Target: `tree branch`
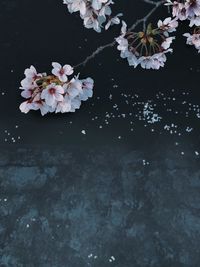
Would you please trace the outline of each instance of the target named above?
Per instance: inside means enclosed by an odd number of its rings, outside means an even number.
[[[92,59],[101,52],[105,49],[109,47],[113,47],[115,45],[116,41],[115,40],[111,43],[109,43],[103,46],[98,47],[95,51],[82,62],[78,64],[75,66],[73,67],[76,68],[81,66],[85,66],[88,62],[89,61]]]
[[[154,5],[154,6],[146,15],[146,16],[140,19],[136,20],[136,22],[127,30],[130,31],[131,31],[135,29],[139,24],[143,23],[143,28],[145,28],[146,23],[148,19],[157,9],[160,6],[165,2],[167,1],[163,0],[160,1],[156,2],[155,2],[151,0],[144,0],[144,2],[149,3]],[[87,57],[86,58],[85,60],[78,64],[73,67],[76,68],[77,68],[81,66],[85,66],[90,60],[94,58],[103,51],[107,48],[112,47],[116,44],[116,43],[115,39],[114,41],[105,45],[98,47],[92,54]]]
[[[144,2],[149,4],[156,5],[158,2],[157,1],[149,0],[143,0]]]
[[[140,23],[146,24],[147,21],[152,14],[156,11],[158,7],[162,5],[162,4],[166,2],[165,0],[164,1],[162,0],[158,2],[157,2],[153,5],[155,5],[155,7],[151,9],[149,13],[148,12],[146,16],[142,18],[137,20],[128,30],[130,31],[135,29]]]

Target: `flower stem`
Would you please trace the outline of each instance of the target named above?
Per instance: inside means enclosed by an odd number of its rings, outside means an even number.
[[[129,31],[131,31],[135,29],[139,24],[143,23],[143,28],[146,28],[146,23],[149,18],[158,8],[159,7],[164,3],[165,3],[165,0],[161,0],[156,2],[149,0],[143,0],[146,2],[154,5],[154,6],[143,18],[136,20],[128,30]],[[74,66],[74,69],[79,67],[84,66],[92,59],[94,58],[103,51],[107,48],[110,48],[115,46],[116,42],[115,40],[105,45],[98,47],[92,54],[85,58],[85,60],[81,62]]]

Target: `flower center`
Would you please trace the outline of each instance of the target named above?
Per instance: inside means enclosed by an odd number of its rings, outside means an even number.
[[[64,75],[64,73],[65,73],[63,68],[61,68],[59,73],[61,74],[59,75]]]
[[[55,90],[56,92],[55,88],[51,88],[50,87],[49,92],[51,95],[55,94]]]
[[[137,56],[152,56],[153,54],[162,52],[164,50],[162,46],[162,44],[166,38],[163,33],[164,29],[155,28],[154,30],[151,25],[150,23],[145,31],[137,32],[129,32],[125,35],[128,41],[129,50]]]

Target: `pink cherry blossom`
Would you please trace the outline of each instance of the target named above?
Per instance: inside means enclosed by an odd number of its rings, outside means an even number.
[[[30,68],[26,69],[24,73],[26,77],[26,78],[30,79],[35,80],[40,77],[42,77],[42,74],[38,74],[34,66],[30,66]]]
[[[27,90],[23,90],[21,93],[21,96],[27,99],[31,97],[33,93],[33,89],[25,89]]]
[[[57,85],[53,83],[46,87],[47,88],[43,90],[41,94],[41,99],[45,99],[46,104],[50,106],[52,106],[56,105],[57,100],[58,101],[62,101],[63,99],[64,90],[62,86]]]
[[[28,85],[20,88],[22,91],[21,96],[28,99],[20,105],[20,109],[22,113],[27,113],[31,110],[40,110],[42,116],[48,113],[53,113],[51,112],[60,113],[73,112],[81,106],[81,101],[85,101],[90,97],[92,97],[94,83],[92,79],[88,78],[83,80],[79,79],[79,75],[74,77],[70,80],[65,82],[61,82],[58,76],[54,75],[48,75],[48,76],[44,73],[40,75],[32,75],[37,73],[34,67],[30,67],[32,68],[26,70],[25,73],[27,81],[32,80],[31,86]],[[67,76],[72,74],[72,68],[65,68]],[[59,63],[53,63],[55,67],[59,66],[57,64],[62,68]],[[84,97],[82,96],[84,91]],[[68,65],[64,65],[67,66],[72,66]]]
[[[79,95],[82,91],[82,84],[81,80],[80,80],[76,77],[74,78],[67,84],[65,84],[64,89],[67,94],[70,98],[74,98]]]
[[[191,18],[192,17],[196,16],[200,16],[200,0],[186,0],[185,5],[187,17]]]
[[[34,110],[40,110],[42,116],[46,115],[48,112],[52,112],[56,109],[54,108],[49,106],[44,102],[46,101],[42,101],[41,99],[35,102],[33,102],[34,108]]]
[[[81,16],[82,15],[85,15],[86,11],[86,2],[83,0],[64,0],[63,3],[68,5],[68,9],[70,13],[71,13],[75,12],[80,11]]]
[[[178,23],[177,18],[173,19],[170,17],[167,18],[163,21],[159,20],[157,24],[159,29],[161,29],[163,32],[165,36],[169,36],[169,33],[171,33],[177,30],[175,29],[178,27]]]
[[[165,63],[167,59],[165,53],[158,53],[151,56],[147,57],[141,57],[139,60],[142,68],[147,69],[153,69],[157,70],[161,67],[164,67],[164,63]]]
[[[67,82],[68,80],[68,76],[72,74],[73,74],[73,68],[69,65],[65,65],[62,67],[59,63],[55,62],[52,63],[53,68],[52,73],[53,74],[58,77],[61,82]]]
[[[192,25],[199,26],[200,26],[200,0],[184,0],[180,1],[176,0],[176,1],[167,0],[167,4],[166,5],[172,6],[172,15],[179,20],[183,21],[185,20],[189,20],[190,22],[190,27],[194,26]]]
[[[119,18],[121,15],[119,14],[115,16],[110,15],[112,14],[111,5],[115,3],[111,0],[64,0],[63,3],[66,4],[70,13],[76,12],[80,12],[80,16],[83,20],[83,25],[88,29],[93,29],[97,32],[100,33],[103,27],[104,28],[105,27],[106,31],[111,25],[118,24],[119,24],[120,20]]]
[[[191,34],[189,33],[185,33],[184,36],[188,38],[187,39],[186,43],[189,45],[194,45],[195,47],[198,51],[199,54],[200,52],[200,33],[195,33]]]
[[[164,42],[161,44],[162,48],[164,48],[166,50],[169,48],[172,42],[175,38],[176,37],[169,37],[167,38],[166,38]]]
[[[127,27],[125,22],[122,23],[121,35],[115,40],[118,44],[117,48],[120,52],[120,56],[127,59],[129,65],[135,68],[139,65],[143,68],[148,69],[158,69],[161,67],[163,67],[166,61],[166,53],[172,52],[172,49],[169,49],[172,42],[175,38],[174,36],[170,37],[169,38],[169,34],[174,31],[178,25],[176,19],[172,20],[171,18],[168,18],[163,21],[159,20],[158,23],[158,28],[153,28],[151,24],[148,25],[146,30],[142,32],[135,32],[127,31]]]
[[[86,78],[88,79],[82,80],[82,91],[79,95],[79,99],[83,101],[85,101],[89,98],[93,96],[93,91],[94,81],[90,78]]]
[[[71,108],[71,100],[67,94],[63,99],[62,101],[58,102],[56,109],[55,113],[56,112],[57,113],[61,112],[62,113],[70,112]]]
[[[34,104],[29,102],[30,101],[26,101],[22,103],[21,103],[20,107],[19,107],[21,111],[21,112],[26,113],[27,113],[31,110],[35,108]]]

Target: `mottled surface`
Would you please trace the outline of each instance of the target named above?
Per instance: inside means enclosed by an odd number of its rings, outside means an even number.
[[[25,68],[33,64],[40,71],[51,72],[51,61],[75,65],[81,62],[98,47],[112,41],[120,33],[120,27],[116,26],[109,31],[98,34],[83,28],[81,19],[76,15],[70,15],[60,0],[0,0],[0,11],[1,39],[0,44],[0,213],[0,267],[194,267],[200,267],[200,125],[199,56],[195,48],[186,46],[182,33],[187,27],[187,23],[180,27],[177,39],[173,46],[174,54],[169,56],[165,68],[156,72],[130,68],[125,60],[121,59],[116,47],[106,50],[88,63],[86,67],[75,70],[81,73],[81,77],[91,76],[95,80],[94,97],[85,103],[75,114],[53,115],[41,117],[38,112],[31,112],[27,115],[21,114],[18,107],[23,100],[20,95],[19,85]],[[140,0],[117,0],[114,8],[116,13],[123,12],[126,21],[129,26],[138,18],[144,16],[152,7]],[[153,23],[168,16],[167,9],[163,6],[152,18]]]
[[[73,267],[97,266],[134,267],[152,266],[156,267],[187,266],[194,267],[199,266],[200,258],[199,250],[200,234],[200,180],[199,159],[194,160],[189,154],[184,159],[175,153],[166,150],[166,154],[157,153],[152,157],[147,166],[143,164],[144,159],[149,160],[147,153],[129,149],[104,147],[92,149],[69,148],[12,148],[6,149],[2,147],[0,154],[0,247],[0,266],[17,267],[25,266],[32,267],[62,267],[66,266]]]

